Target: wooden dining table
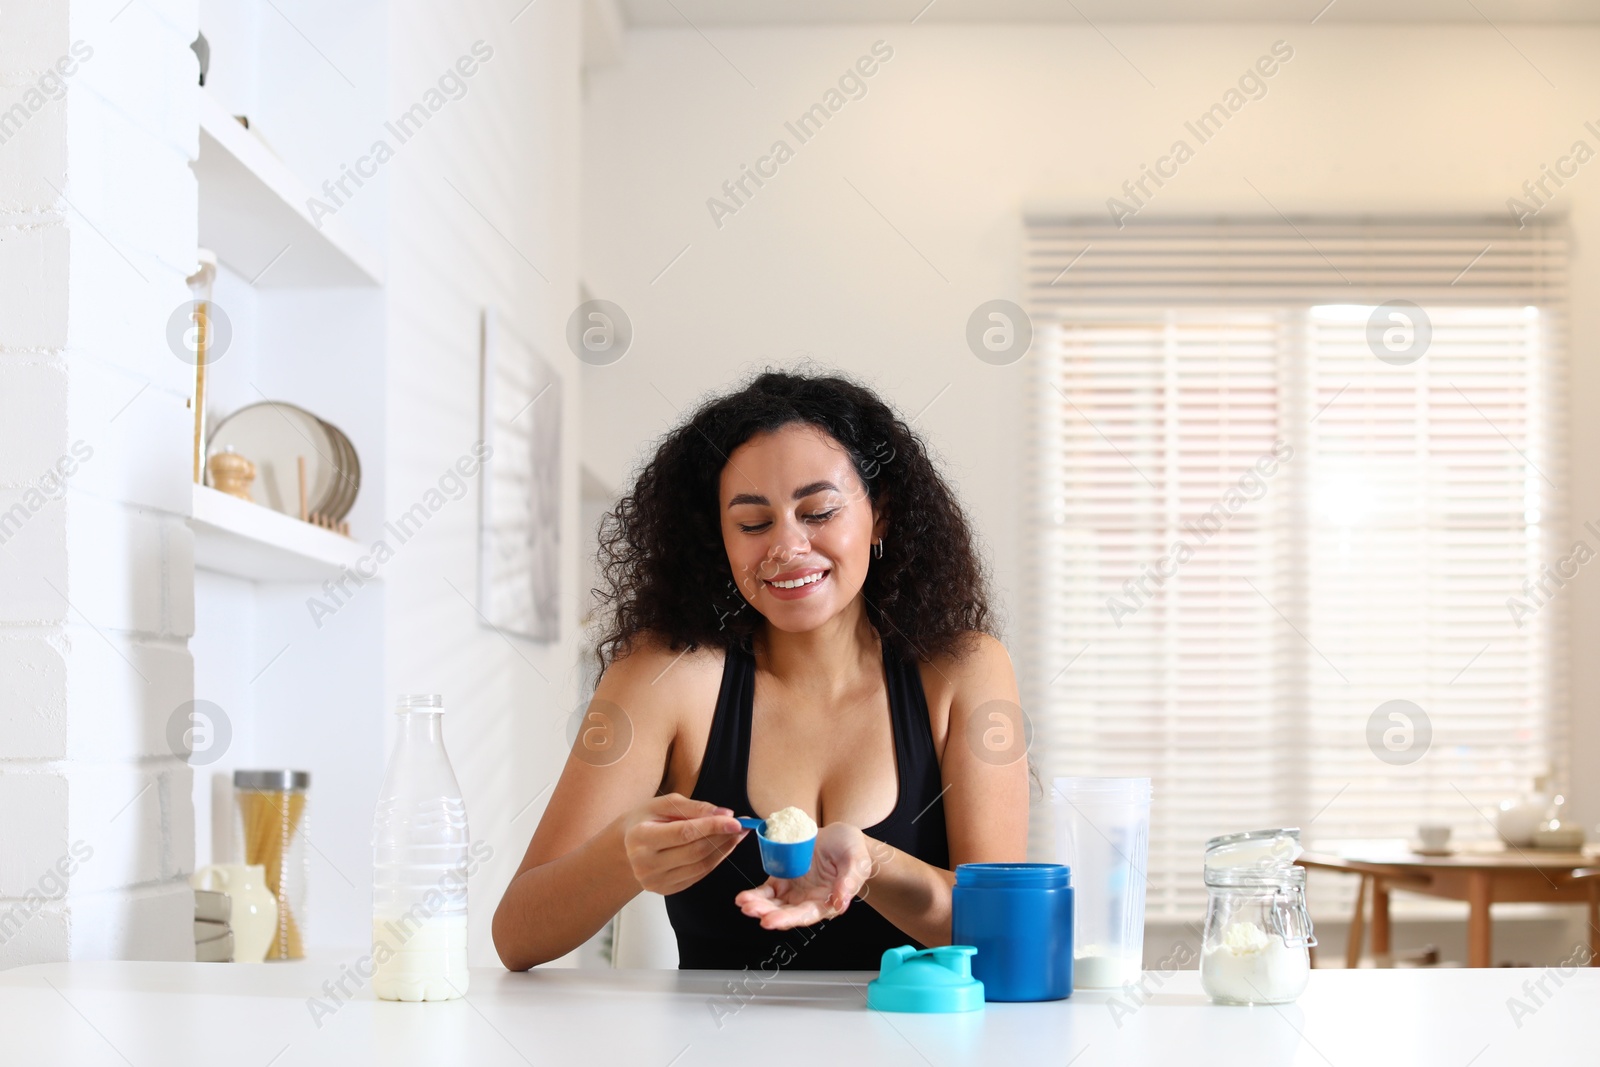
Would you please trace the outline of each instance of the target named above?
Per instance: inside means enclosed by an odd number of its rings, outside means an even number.
[[[1417,853],[1404,841],[1330,842],[1323,850],[1304,853],[1295,862],[1309,870],[1329,870],[1359,875],[1360,881],[1347,949],[1347,966],[1356,967],[1361,958],[1365,905],[1370,893],[1372,954],[1377,959],[1391,956],[1390,893],[1399,890],[1468,903],[1467,960],[1469,967],[1492,967],[1492,905],[1498,903],[1550,903],[1586,905],[1591,965],[1600,965],[1600,847],[1591,844],[1578,851],[1512,847],[1499,843],[1463,844],[1442,855]]]

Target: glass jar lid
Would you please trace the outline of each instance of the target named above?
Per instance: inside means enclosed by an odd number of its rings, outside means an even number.
[[[1294,865],[1294,861],[1301,853],[1298,828],[1273,828],[1217,836],[1206,842],[1204,878],[1207,885],[1226,886],[1266,886],[1304,883],[1304,870]]]
[[[308,771],[298,770],[235,770],[233,776],[233,785],[237,789],[271,792],[284,792],[303,791],[309,788],[310,775]]]

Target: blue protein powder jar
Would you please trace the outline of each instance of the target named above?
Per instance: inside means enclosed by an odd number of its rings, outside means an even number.
[[[1072,992],[1073,928],[1073,894],[1068,866],[1050,863],[973,863],[957,865],[953,892],[952,943],[977,947],[971,963],[971,974],[982,982],[986,1001],[1041,1001],[1068,998]]]

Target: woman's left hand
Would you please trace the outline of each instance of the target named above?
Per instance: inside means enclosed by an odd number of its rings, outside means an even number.
[[[806,875],[796,879],[770,878],[761,886],[743,891],[736,895],[735,902],[745,915],[759,918],[764,929],[777,930],[813,924],[842,914],[865,885],[873,869],[873,857],[869,847],[870,839],[859,829],[846,823],[836,822],[820,828],[815,841],[812,866]]]

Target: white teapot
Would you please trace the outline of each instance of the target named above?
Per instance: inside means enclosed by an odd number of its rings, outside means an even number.
[[[1515,848],[1533,847],[1535,833],[1549,819],[1552,806],[1548,775],[1541,775],[1536,778],[1534,791],[1530,794],[1502,802],[1496,814],[1495,824],[1498,834],[1506,844]]]

